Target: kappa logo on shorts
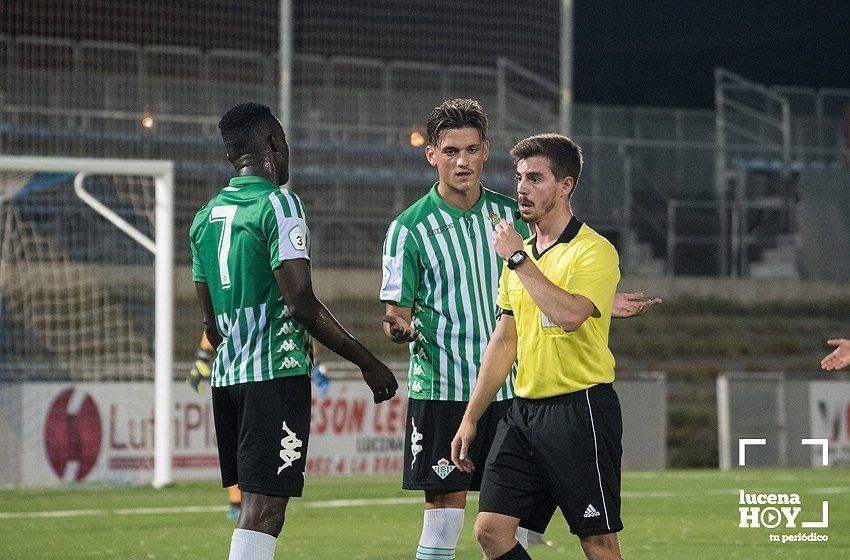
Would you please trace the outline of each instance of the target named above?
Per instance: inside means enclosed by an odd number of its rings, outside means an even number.
[[[589,504],[583,515],[584,518],[588,518],[597,517],[601,515],[599,511],[594,508],[591,504]]]
[[[277,319],[283,319],[289,317],[290,317],[291,314],[289,310],[287,305],[284,305],[284,306],[280,313],[276,318]],[[283,298],[279,298],[280,301]]]
[[[450,465],[449,461],[445,458],[441,458],[437,463],[437,464],[432,466],[432,468],[439,477],[443,480],[456,468],[454,465]]]
[[[281,439],[281,443],[282,449],[279,455],[284,464],[278,467],[277,473],[278,475],[285,469],[291,466],[297,460],[301,458],[301,452],[297,450],[302,446],[302,442],[293,431],[289,429],[285,421],[282,424],[282,429],[285,433],[285,437]]]
[[[418,432],[413,419],[411,419],[412,428],[411,441],[411,452],[413,456],[411,463],[411,467],[412,469],[415,462],[418,454],[423,450],[423,446],[417,443],[422,440],[424,436]]]

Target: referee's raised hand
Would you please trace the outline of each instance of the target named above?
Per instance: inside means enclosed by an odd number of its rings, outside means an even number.
[[[475,437],[477,430],[475,423],[462,421],[460,426],[452,442],[451,449],[451,455],[454,465],[463,472],[470,473],[474,471],[475,467],[473,463],[469,458],[469,448]]]
[[[507,260],[514,252],[523,250],[523,237],[515,230],[513,226],[503,219],[496,224],[494,229],[493,240],[493,246],[495,251],[502,259]]]

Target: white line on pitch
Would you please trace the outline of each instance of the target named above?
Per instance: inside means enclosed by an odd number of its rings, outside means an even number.
[[[117,515],[153,515],[222,512],[227,511],[228,506],[183,506],[179,507],[133,508],[73,510],[61,511],[9,512],[0,512],[0,520],[9,519],[40,518],[56,518]],[[423,498],[419,497],[400,498],[317,501],[294,502],[293,507],[320,508],[329,508],[392,505],[410,504],[421,503]]]
[[[61,518],[90,516],[133,515],[183,514],[196,513],[213,513],[227,511],[228,506],[182,506],[176,507],[96,509],[54,511],[14,512],[0,512],[0,520],[36,518]],[[293,507],[318,508],[329,508],[417,504],[422,502],[422,497],[397,497],[395,498],[339,500],[294,502]],[[648,491],[621,491],[621,497],[630,499],[653,498],[670,498],[703,495],[734,495],[738,491],[734,489],[714,489],[696,492]],[[824,494],[843,494],[850,493],[850,487],[803,488],[805,493]],[[478,500],[478,494],[470,494],[467,499],[473,502]]]

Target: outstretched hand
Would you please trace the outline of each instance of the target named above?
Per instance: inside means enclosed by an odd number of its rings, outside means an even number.
[[[417,337],[417,333],[409,323],[403,318],[396,315],[388,314],[383,317],[383,322],[389,325],[391,341],[401,344],[415,341]]]
[[[644,301],[645,294],[641,292],[635,293],[618,293],[615,294],[612,309],[612,317],[617,318],[627,318],[639,316],[644,314],[655,305],[662,303],[661,298],[654,298]]]
[[[850,365],[850,340],[846,339],[830,339],[826,343],[837,348],[821,360],[820,364],[823,370],[830,371],[838,370]]]

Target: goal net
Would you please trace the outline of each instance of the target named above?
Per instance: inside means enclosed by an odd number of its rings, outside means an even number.
[[[73,386],[88,382],[156,382],[155,445],[155,486],[170,481],[170,398],[172,371],[173,178],[171,162],[61,158],[0,157],[0,381],[5,383],[28,382],[67,382]],[[26,427],[28,410],[22,410],[22,422]]]

